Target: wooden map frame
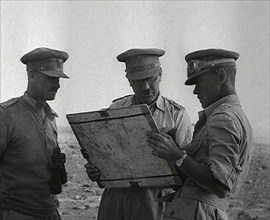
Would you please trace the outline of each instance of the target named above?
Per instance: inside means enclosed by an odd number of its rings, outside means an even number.
[[[166,187],[183,184],[175,169],[168,164],[166,160],[157,157],[152,154],[152,150],[148,145],[146,141],[146,131],[150,131],[159,132],[147,105],[144,104],[115,109],[105,109],[97,111],[69,114],[66,116],[71,127],[78,141],[81,148],[86,150],[89,157],[89,162],[96,165],[100,169],[101,175],[98,185],[102,188],[111,188],[139,186],[140,187]]]

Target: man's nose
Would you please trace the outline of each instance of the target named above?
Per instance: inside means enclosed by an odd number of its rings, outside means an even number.
[[[198,90],[196,86],[195,87],[193,91],[194,96],[195,95],[198,94]]]
[[[148,81],[146,80],[144,80],[142,84],[142,88],[146,89],[150,88],[150,85]]]

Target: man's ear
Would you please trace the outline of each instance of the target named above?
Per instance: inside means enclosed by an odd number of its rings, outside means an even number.
[[[159,81],[161,81],[162,73],[162,69],[160,69],[159,76]]]
[[[225,83],[227,76],[226,72],[224,68],[221,68],[217,70],[218,81],[219,85],[221,85]]]
[[[28,71],[27,73],[28,77],[28,81],[31,82],[33,82],[34,78],[34,74],[35,75],[33,71]]]

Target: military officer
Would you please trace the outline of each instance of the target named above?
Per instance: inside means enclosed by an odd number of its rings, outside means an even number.
[[[164,215],[164,220],[180,219],[191,220],[227,220],[226,210],[228,206],[228,198],[236,195],[245,179],[249,169],[251,159],[252,147],[252,129],[248,120],[242,108],[235,89],[236,61],[240,55],[236,52],[222,49],[206,49],[189,53],[185,57],[187,64],[187,76],[186,85],[195,85],[193,93],[197,96],[203,108],[199,115],[199,120],[195,126],[192,142],[186,146],[186,151],[179,149],[176,142],[169,136],[165,134],[160,135],[155,133],[148,133],[149,137],[148,141],[154,150],[154,154],[169,161],[175,165],[179,172],[187,176],[183,186],[179,189],[171,203],[167,208]]]
[[[157,125],[160,129],[165,128],[170,128],[174,130],[174,135],[178,144],[179,148],[183,148],[190,142],[192,135],[192,129],[189,117],[184,107],[172,100],[162,96],[159,87],[162,76],[162,70],[159,58],[164,55],[165,51],[157,48],[134,48],[124,52],[117,56],[118,61],[125,63],[126,69],[126,77],[135,94],[116,99],[109,108],[117,108],[126,107],[138,104],[147,104],[151,111],[154,119]],[[98,212],[98,220],[160,220],[164,209],[164,203],[157,201],[158,197],[164,195],[165,189],[157,187],[148,188],[133,187],[127,188],[104,189]],[[92,164],[86,164],[87,173],[91,180],[98,180],[100,174],[97,167]]]
[[[32,50],[21,58],[21,62],[26,65],[28,79],[28,83],[26,91],[21,97],[14,98],[0,104],[0,130],[1,134],[0,145],[0,220],[27,220],[31,219],[40,220],[60,220],[61,218],[57,209],[57,201],[54,195],[61,193],[61,185],[67,181],[65,166],[65,155],[61,153],[57,140],[57,132],[55,120],[57,115],[50,107],[46,101],[55,99],[55,95],[60,87],[59,82],[59,78],[69,78],[63,71],[63,64],[69,58],[66,52],[43,47]]]

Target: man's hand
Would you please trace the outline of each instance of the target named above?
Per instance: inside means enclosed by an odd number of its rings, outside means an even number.
[[[88,163],[84,165],[86,169],[86,172],[89,178],[93,181],[98,181],[100,177],[101,174],[99,170],[95,165]]]
[[[180,150],[176,143],[174,141],[172,137],[168,134],[163,133],[159,134],[154,132],[147,132],[147,141],[149,144],[151,148],[152,146],[153,151],[152,154],[172,162],[176,160],[184,155],[184,151]]]
[[[173,140],[175,140],[176,130],[177,132],[177,127],[166,127],[168,126],[160,128],[159,127],[159,131],[162,133],[165,133],[171,136]]]
[[[85,148],[81,148],[80,150],[84,158],[88,161],[89,160],[89,156]]]

